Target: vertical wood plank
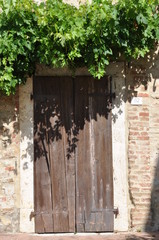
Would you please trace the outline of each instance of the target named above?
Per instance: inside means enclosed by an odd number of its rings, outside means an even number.
[[[47,139],[45,130],[46,128],[46,122],[45,115],[43,114],[45,103],[42,98],[36,98],[34,104],[35,108],[34,109],[34,125],[35,123],[34,131],[35,129],[34,138],[34,155],[35,159],[34,168],[34,183],[35,189],[34,187],[35,197],[35,231],[39,233],[48,232],[52,232],[53,230],[52,206],[51,185],[49,169],[49,164],[47,161],[49,157],[48,146],[46,139]]]
[[[89,116],[88,106],[89,104],[87,94],[88,86],[88,82],[84,80],[86,79],[80,78],[80,81],[79,79],[75,79],[75,125],[77,130],[76,131],[78,134],[78,139],[75,158],[76,166],[76,222],[77,232],[84,232],[85,230],[85,223],[88,213],[89,207],[88,207],[91,203],[90,201],[92,189],[91,188],[91,180],[92,176],[90,170],[90,161],[87,160],[90,158],[90,151],[91,151],[90,147],[89,128],[89,124],[88,120]]]
[[[63,126],[63,139],[64,144],[63,146],[64,150],[65,162],[66,187],[67,193],[68,213],[69,232],[75,232],[75,151],[76,137],[74,137],[73,130],[74,121],[73,102],[74,98],[73,97],[73,84],[72,79],[64,78],[66,79],[62,79],[61,85],[61,100],[62,120],[63,118],[65,129]]]

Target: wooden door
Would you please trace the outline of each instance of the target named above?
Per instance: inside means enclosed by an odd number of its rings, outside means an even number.
[[[42,233],[47,232],[92,232],[113,231],[113,190],[112,165],[111,132],[111,115],[109,109],[108,79],[104,78],[99,81],[89,77],[78,77],[75,79],[68,77],[35,77],[34,82],[34,131],[35,179],[35,222],[36,232]]]

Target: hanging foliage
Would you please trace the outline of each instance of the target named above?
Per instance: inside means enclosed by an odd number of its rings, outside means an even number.
[[[78,8],[62,2],[62,0],[48,0],[44,3],[37,4],[31,0],[0,0],[0,89],[8,95],[15,92],[16,86],[25,82],[27,77],[33,74],[37,63],[41,63],[55,67],[62,67],[66,66],[74,69],[81,66],[86,66],[91,74],[95,77],[100,78],[105,74],[106,68],[111,59],[118,59],[121,54],[127,59],[143,57],[153,48],[155,43],[159,40],[159,0],[120,0],[114,5],[111,0],[93,0],[91,4],[82,5]]]

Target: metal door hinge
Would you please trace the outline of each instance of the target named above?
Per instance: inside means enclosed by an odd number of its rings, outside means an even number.
[[[32,92],[30,95],[30,100],[33,100],[34,97]]]
[[[36,214],[33,210],[30,214],[30,222],[32,219],[33,218],[37,215]]]
[[[116,209],[115,207],[113,211],[114,213],[116,219],[118,214],[119,214],[119,210],[118,207]]]

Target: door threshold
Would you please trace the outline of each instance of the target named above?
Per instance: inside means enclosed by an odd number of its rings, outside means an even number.
[[[48,236],[48,237],[51,236],[58,236],[56,237],[61,236],[103,236],[112,235],[115,233],[113,232],[98,232],[100,233],[96,232],[92,232],[94,233],[90,232],[90,233],[88,232],[86,233],[34,233],[29,235],[40,236],[45,236],[43,237]]]

